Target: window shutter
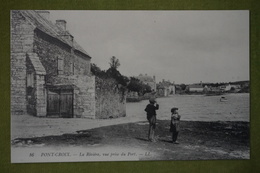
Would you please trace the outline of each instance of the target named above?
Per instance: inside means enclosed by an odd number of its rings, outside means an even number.
[[[58,65],[58,74],[63,74],[64,72],[64,62],[63,58],[59,57],[57,57],[58,61],[57,59]]]

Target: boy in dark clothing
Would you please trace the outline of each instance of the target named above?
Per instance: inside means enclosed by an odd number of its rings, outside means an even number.
[[[160,109],[159,108],[159,106],[156,102],[155,99],[151,98],[152,99],[149,99],[150,104],[147,105],[145,109],[145,110],[147,113],[147,119],[149,122],[149,126],[148,139],[149,141],[153,141],[154,143],[155,139],[154,136],[156,125],[156,110]]]
[[[181,116],[179,115],[177,110],[179,109],[177,108],[172,108],[171,111],[172,115],[171,113],[171,121],[170,128],[170,132],[172,132],[172,142],[175,144],[180,144],[177,141],[178,134],[180,129],[180,120]]]

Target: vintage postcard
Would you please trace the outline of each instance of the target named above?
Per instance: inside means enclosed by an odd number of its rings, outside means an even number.
[[[161,160],[207,160],[250,159],[250,140],[249,136],[250,114],[249,51],[249,10],[217,11],[81,11],[40,10],[10,10],[11,79],[11,163],[61,162],[126,161]]]

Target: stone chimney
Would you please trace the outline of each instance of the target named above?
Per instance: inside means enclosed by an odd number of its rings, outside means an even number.
[[[64,20],[56,20],[56,24],[55,25],[59,28],[60,28],[61,31],[59,33],[62,38],[70,41],[71,42],[71,46],[73,46],[73,41],[74,37],[69,33],[70,32],[66,30],[66,23],[68,23]]]
[[[66,21],[64,20],[56,20],[56,26],[57,26],[63,30],[64,31],[66,31]]]
[[[50,19],[50,12],[45,10],[38,10],[40,11],[36,11],[39,15],[48,20]]]
[[[73,42],[74,37],[67,31],[62,31],[64,32],[60,32],[60,36],[64,39],[69,40],[72,44]]]

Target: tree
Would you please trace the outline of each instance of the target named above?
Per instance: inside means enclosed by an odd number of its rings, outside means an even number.
[[[115,69],[117,69],[120,65],[119,59],[118,59],[114,56],[113,55],[110,59],[109,65],[110,63],[110,68]]]
[[[180,84],[181,90],[185,90],[186,89],[186,85],[185,84],[181,84],[181,86]]]
[[[128,77],[121,75],[121,74],[117,69],[120,65],[118,58],[117,60],[114,56],[110,59],[110,63],[109,63],[111,67],[107,70],[105,71],[100,69],[96,64],[92,63],[91,64],[91,70],[92,74],[101,78],[111,78],[115,79],[118,83],[124,86],[128,86],[127,85],[129,81]]]
[[[130,91],[136,92],[140,92],[142,90],[142,86],[140,81],[139,80],[139,79],[132,77],[130,77],[130,81],[127,87]]]
[[[107,77],[107,75],[105,71],[100,69],[96,64],[92,63],[91,64],[91,70],[92,74],[101,78],[103,78]]]
[[[149,85],[145,84],[138,79],[134,77],[130,77],[130,81],[128,85],[127,86],[128,90],[130,91],[137,92],[142,95],[145,95],[143,94],[147,93],[151,92],[151,87]]]
[[[143,94],[152,92],[152,90],[150,86],[146,84],[143,84],[144,88],[143,90]]]

